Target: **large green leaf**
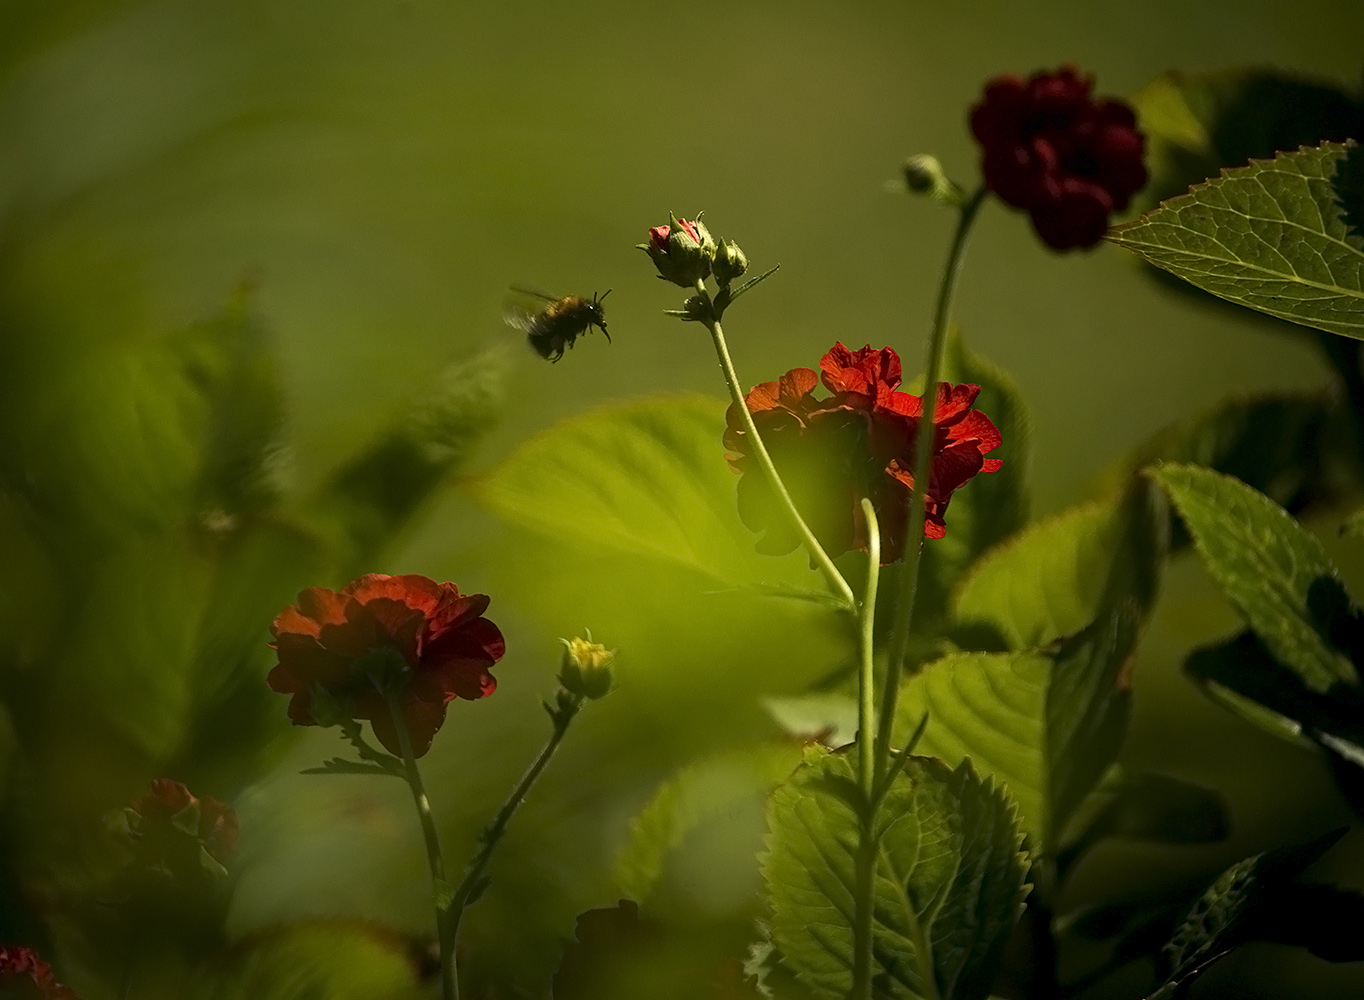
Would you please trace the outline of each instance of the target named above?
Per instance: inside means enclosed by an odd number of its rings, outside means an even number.
[[[1154,602],[1167,545],[1167,518],[1160,492],[1135,479],[1122,495],[1081,506],[1032,526],[984,556],[961,583],[952,601],[954,616],[963,633],[960,640],[977,648],[1029,649],[1082,630],[1105,610],[1131,598],[1144,611]]]
[[[667,856],[682,843],[687,834],[708,823],[720,821],[738,805],[748,800],[764,798],[796,765],[798,756],[792,743],[764,744],[720,753],[690,764],[671,777],[632,822],[628,841],[617,861],[614,881],[623,895],[637,901],[646,901],[663,872]]]
[[[1278,155],[1271,161],[1253,160],[1164,203],[1136,221],[1110,231],[1109,239],[1211,294],[1279,318],[1329,332],[1364,340],[1364,238],[1348,232],[1334,178],[1347,155],[1357,156],[1355,143],[1329,143]]]
[[[1000,430],[1004,443],[989,455],[1004,462],[997,472],[978,476],[952,496],[946,536],[926,543],[921,557],[920,580],[915,615],[920,626],[946,613],[950,591],[967,567],[985,552],[1022,528],[1028,519],[1028,476],[1031,432],[1027,410],[1016,383],[1006,372],[965,346],[958,328],[950,330],[943,361],[942,381],[981,385],[974,407],[989,417]],[[893,588],[886,588],[887,597],[893,597]]]
[[[1138,205],[1147,209],[1218,173],[1224,167],[1241,165],[1253,158],[1268,158],[1280,151],[1358,136],[1364,119],[1364,105],[1353,95],[1314,79],[1307,79],[1272,70],[1258,68],[1196,73],[1170,71],[1155,78],[1132,97],[1147,141],[1146,162],[1152,178]]]
[[[1303,845],[1275,849],[1242,860],[1223,872],[1189,910],[1164,949],[1170,971],[1164,984],[1149,1000],[1163,1000],[1177,995],[1181,986],[1200,975],[1211,965],[1245,940],[1248,919],[1267,892],[1291,880],[1320,858],[1346,832],[1342,828]]]
[[[779,558],[760,556],[754,551],[754,536],[738,521],[734,476],[722,456],[723,405],[706,397],[682,397],[639,401],[602,408],[562,422],[523,445],[488,474],[471,485],[476,496],[488,508],[508,520],[594,550],[607,548],[677,564],[726,584],[785,583],[816,589],[821,586],[802,555]]]
[[[1268,497],[1232,477],[1199,466],[1172,464],[1153,469],[1150,476],[1168,491],[1205,564],[1225,594],[1277,660],[1295,671],[1310,689],[1323,693],[1335,682],[1358,684],[1358,676],[1348,659],[1322,635],[1309,610],[1309,594],[1316,580],[1335,580],[1336,571],[1318,541]]]
[[[928,665],[905,684],[897,711],[896,740],[902,744],[926,712],[929,720],[917,749],[954,765],[968,757],[981,772],[1006,786],[1017,802],[1034,853],[1054,857],[1070,816],[1116,758],[1125,735],[1130,703],[1129,670],[1138,632],[1137,610],[1128,602],[1070,639],[1051,649],[1000,653],[956,653]]]
[[[979,778],[968,760],[953,769],[933,758],[913,757],[890,790],[878,815],[879,847],[875,882],[873,970],[879,996],[901,999],[936,997],[945,1000],[976,1000],[987,996],[1007,934],[1019,916],[1026,893],[1027,856],[1020,852],[1021,836],[1014,807],[992,780]],[[801,769],[773,795],[769,808],[770,837],[761,862],[772,912],[772,937],[784,960],[818,997],[844,1000],[852,984],[854,866],[859,820],[840,788],[853,781],[853,755],[811,748]]]

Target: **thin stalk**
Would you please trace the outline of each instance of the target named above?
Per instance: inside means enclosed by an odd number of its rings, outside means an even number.
[[[861,505],[867,528],[868,546],[868,571],[860,612],[859,714],[858,741],[860,785],[864,796],[855,871],[854,953],[852,1000],[870,1000],[873,941],[874,882],[876,850],[874,797],[876,782],[874,749],[876,736],[874,661],[875,610],[880,568],[880,532],[874,506],[868,498],[862,498]]]
[[[982,186],[961,207],[958,223],[942,275],[928,348],[922,412],[918,426],[914,467],[914,484],[905,536],[905,547],[893,617],[890,649],[887,664],[877,744],[876,773],[883,774],[888,764],[890,743],[912,622],[923,542],[926,494],[931,482],[937,392],[951,304],[972,225],[987,193]]]
[[[397,696],[389,691],[387,700],[397,733],[408,782],[421,823],[436,902],[435,915],[440,957],[442,994],[443,1000],[458,1000],[459,993],[454,943],[454,927],[441,903],[448,889],[437,829],[412,748],[410,735]]]
[[[453,895],[449,915],[449,920],[452,939],[457,933],[465,910],[469,902],[480,890],[484,872],[512,817],[557,750],[582,703],[580,699],[575,699],[550,712],[554,728],[549,740],[500,808],[493,820],[480,837],[481,845]]]
[[[696,282],[696,293],[705,300],[709,316],[704,322],[711,334],[719,361],[728,387],[733,405],[740,417],[754,457],[781,501],[802,542],[826,580],[829,587],[842,601],[850,612],[856,613],[857,603],[853,591],[815,537],[796,507],[779,474],[760,436],[748,407],[730,356],[720,322],[715,318],[709,295],[702,280]]]

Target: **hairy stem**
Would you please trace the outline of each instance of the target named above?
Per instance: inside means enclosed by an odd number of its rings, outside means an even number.
[[[859,783],[862,790],[863,806],[855,873],[854,954],[852,1000],[870,1000],[873,941],[873,914],[875,861],[877,846],[875,834],[875,741],[876,737],[874,657],[875,610],[880,568],[880,532],[874,506],[868,498],[862,498],[861,505],[867,528],[868,546],[868,571],[860,612],[859,723],[858,727]]]
[[[892,632],[883,693],[877,748],[876,773],[881,775],[888,765],[890,742],[911,628],[918,580],[926,510],[925,501],[931,482],[937,395],[951,304],[970,231],[987,192],[983,186],[961,206],[957,226],[941,279],[928,348],[922,411],[918,426],[914,467],[914,485],[904,539],[905,548],[892,622]]]
[[[824,577],[830,589],[839,597],[850,612],[856,613],[857,603],[851,588],[813,534],[795,505],[760,436],[748,407],[730,356],[721,325],[711,308],[710,296],[701,280],[696,281],[696,293],[705,300],[708,311],[705,323],[711,334],[733,405],[740,417],[752,452],[768,481],[778,496],[802,542]]]

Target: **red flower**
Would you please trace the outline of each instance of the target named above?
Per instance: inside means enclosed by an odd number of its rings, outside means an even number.
[[[237,815],[229,805],[209,795],[196,799],[184,785],[166,778],[155,778],[144,793],[132,803],[131,810],[139,816],[136,832],[139,836],[164,835],[181,815],[193,806],[198,804],[198,818],[195,827],[199,842],[218,861],[223,862],[237,852]]]
[[[77,1000],[76,994],[56,981],[54,971],[29,948],[20,946],[0,947],[0,996],[17,1000]]]
[[[1013,75],[999,75],[988,83],[982,100],[972,108],[969,124],[983,148],[982,169],[986,186],[1011,206],[1028,211],[1041,240],[1058,251],[1095,245],[1105,234],[1109,215],[1126,207],[1132,195],[1144,186],[1148,176],[1143,164],[1144,136],[1138,131],[1132,108],[1117,99],[1092,100],[1093,77],[1079,75],[1073,65],[1066,65],[1053,74],[1037,73],[1026,81]]]
[[[891,348],[850,350],[839,342],[821,360],[822,377],[805,368],[793,369],[779,380],[754,386],[745,402],[799,510],[831,557],[854,548],[867,551],[867,532],[859,500],[871,498],[881,526],[883,564],[897,560],[904,551],[903,529],[912,492],[915,442],[922,416],[922,398],[897,389],[901,381],[900,358]],[[939,383],[931,480],[925,499],[925,536],[937,539],[945,534],[944,516],[953,491],[978,473],[996,471],[1002,462],[983,457],[1003,440],[988,417],[970,408],[980,387]],[[740,516],[752,530],[765,532],[758,549],[775,554],[791,551],[800,542],[782,514],[774,509],[770,486],[753,465],[737,410],[730,406],[725,439],[731,466],[741,474],[738,498]],[[813,392],[820,381],[833,395],[818,400]]]
[[[348,718],[369,720],[380,743],[392,753],[401,755],[401,744],[381,683],[396,692],[416,756],[424,755],[445,718],[448,703],[458,697],[473,700],[492,694],[497,683],[488,671],[506,650],[500,629],[482,616],[490,601],[486,595],[461,595],[454,583],[437,583],[423,576],[367,574],[337,592],[313,587],[300,592],[297,605],[286,608],[270,626],[279,662],[266,679],[272,690],[291,694],[289,717],[298,725],[334,724],[327,715],[336,707]],[[331,702],[320,711],[313,701],[321,689]]]

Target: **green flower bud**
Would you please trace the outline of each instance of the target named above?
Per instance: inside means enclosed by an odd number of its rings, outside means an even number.
[[[614,652],[589,639],[575,638],[571,640],[559,640],[566,646],[558,679],[563,688],[574,695],[593,700],[603,697],[610,691],[614,680],[613,670]]]
[[[690,221],[673,218],[671,224],[650,228],[648,243],[636,245],[650,257],[662,278],[684,287],[694,287],[697,281],[705,279],[711,272],[711,263],[717,248],[714,239],[700,220]]]
[[[720,245],[713,262],[713,270],[716,280],[721,287],[726,287],[735,279],[744,274],[748,266],[748,261],[745,254],[737,244],[725,239]]]
[[[921,154],[907,158],[902,170],[905,187],[912,193],[923,194],[938,202],[952,206],[960,206],[964,200],[964,193],[960,187],[946,175],[939,161],[931,155]]]

